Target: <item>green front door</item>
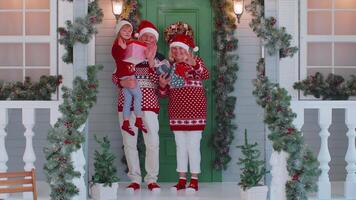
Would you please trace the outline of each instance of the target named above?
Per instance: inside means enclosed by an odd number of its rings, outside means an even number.
[[[199,56],[202,57],[210,73],[210,77],[213,77],[213,61],[212,30],[213,24],[212,9],[210,0],[140,0],[141,6],[141,18],[150,20],[156,25],[160,32],[159,47],[159,52],[160,52],[167,56],[168,52],[168,47],[164,40],[163,31],[168,25],[178,21],[183,21],[191,25],[194,31],[196,45],[199,46]],[[167,100],[163,99],[161,102],[161,111],[159,115],[160,123],[160,161],[159,182],[173,182],[177,180],[178,176],[176,172],[176,148],[174,140],[174,136],[169,127],[167,107]],[[221,181],[221,172],[212,169],[212,163],[214,155],[210,144],[213,124],[213,105],[212,82],[211,78],[204,84],[207,91],[208,103],[208,113],[207,126],[204,132],[201,147],[202,160],[201,165],[202,172],[200,176],[200,180],[209,182],[214,181]]]

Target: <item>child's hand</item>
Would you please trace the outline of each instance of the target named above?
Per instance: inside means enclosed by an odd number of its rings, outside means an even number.
[[[126,49],[127,46],[125,41],[120,37],[118,41],[119,46],[123,49]]]
[[[193,55],[192,52],[190,52],[186,51],[185,53],[185,57],[184,62],[189,65],[194,66],[196,65],[196,56]]]

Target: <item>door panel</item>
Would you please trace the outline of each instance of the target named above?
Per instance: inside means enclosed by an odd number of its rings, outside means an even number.
[[[210,73],[210,80],[203,82],[207,91],[208,111],[207,125],[203,135],[201,146],[202,159],[201,166],[202,172],[200,176],[200,180],[205,181],[221,181],[221,172],[212,169],[212,164],[214,156],[210,143],[213,124],[213,96],[212,92],[213,62],[212,31],[213,22],[211,5],[209,0],[150,0],[148,1],[140,0],[142,7],[141,6],[142,19],[147,19],[151,21],[156,25],[160,33],[159,44],[159,52],[167,56],[168,52],[168,46],[164,40],[163,30],[169,25],[178,21],[184,21],[193,27],[195,42],[199,49],[198,56],[202,57]],[[167,106],[167,99],[161,99],[161,110],[159,115],[160,125],[160,164],[159,181],[163,182],[167,181],[172,182],[177,180],[178,176],[176,172],[176,148],[173,134],[169,128]]]

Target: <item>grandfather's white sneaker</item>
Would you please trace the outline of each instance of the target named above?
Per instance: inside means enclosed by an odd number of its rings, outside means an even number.
[[[154,182],[147,185],[147,186],[150,191],[154,193],[160,193],[161,189],[160,186],[156,183]]]
[[[140,185],[137,183],[133,183],[135,182],[132,183],[128,186],[126,188],[126,192],[130,193],[134,193],[133,192],[140,189]]]

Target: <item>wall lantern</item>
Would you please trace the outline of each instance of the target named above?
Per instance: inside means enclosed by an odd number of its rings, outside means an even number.
[[[117,22],[119,20],[121,13],[122,15],[123,7],[123,1],[121,0],[111,0],[112,2],[112,11],[115,16]]]
[[[234,10],[234,14],[235,13],[237,17],[238,23],[240,23],[240,19],[243,13],[244,9],[244,0],[233,0],[234,6],[233,4],[234,8],[233,6]]]

